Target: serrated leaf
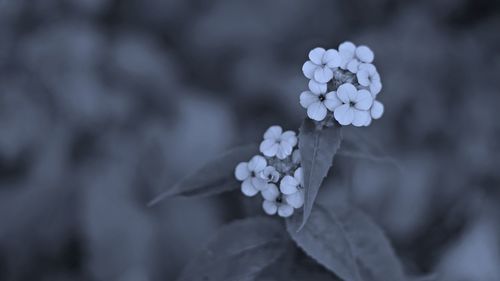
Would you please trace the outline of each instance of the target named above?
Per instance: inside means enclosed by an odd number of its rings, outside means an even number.
[[[301,163],[304,173],[304,208],[301,228],[305,225],[310,214],[320,187],[332,164],[335,155],[340,145],[342,137],[341,128],[337,125],[320,129],[317,128],[315,123],[306,117],[300,129],[299,140],[299,148],[301,156]]]
[[[361,211],[351,206],[339,206],[329,209],[317,205],[312,212],[309,221],[300,232],[296,232],[302,221],[294,216],[287,220],[287,230],[298,246],[324,266],[346,281],[404,281],[405,277],[400,263],[383,231],[366,215]]]
[[[184,196],[188,197],[199,196],[197,197],[209,196],[240,188],[240,183],[234,178],[234,170],[238,162],[247,161],[258,152],[257,145],[247,145],[232,149],[225,153],[221,156],[207,163],[202,167],[182,180],[177,183],[169,189],[152,200],[148,205],[151,206],[156,204],[166,198],[176,196]]]
[[[228,281],[251,280],[275,261],[284,253],[285,246],[289,241],[281,223],[271,218],[260,218],[251,218],[235,222],[225,226],[219,231],[215,238],[211,240],[198,256],[187,265],[179,277],[178,281],[195,281],[199,280],[208,281]]]

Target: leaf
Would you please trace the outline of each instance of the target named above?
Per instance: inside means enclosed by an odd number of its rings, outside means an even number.
[[[300,249],[294,245],[286,247],[285,253],[265,270],[257,276],[256,281],[274,281],[278,280],[297,281],[308,281],[312,280],[317,281],[342,281],[333,273],[307,255]]]
[[[239,162],[246,161],[254,155],[258,151],[256,145],[247,145],[232,149],[216,159],[211,161],[187,177],[177,183],[172,187],[149,202],[148,206],[153,206],[165,198],[175,196],[185,196],[189,197],[198,196],[208,196],[240,188],[240,183],[234,178],[234,169]]]
[[[363,159],[371,161],[378,163],[383,163],[387,164],[392,165],[399,170],[403,170],[402,169],[397,161],[386,154],[375,142],[371,140],[369,141],[364,137],[360,134],[351,130],[346,130],[344,133],[344,137],[341,145],[336,155],[343,156],[353,158]]]
[[[253,280],[255,276],[264,270],[284,253],[285,246],[289,241],[281,223],[271,218],[257,217],[259,218],[251,218],[235,222],[225,226],[221,229],[214,239],[212,239],[201,253],[187,265],[179,277],[178,281],[194,281],[198,280],[209,281],[224,281]]]
[[[302,224],[299,230],[305,225],[310,214],[320,187],[332,164],[335,155],[340,145],[342,137],[341,130],[338,124],[331,127],[326,127],[322,129],[318,129],[312,120],[306,118],[303,123],[300,129],[299,140],[299,148],[301,156],[301,163],[304,173],[304,182],[305,186],[304,199],[304,208]]]
[[[428,274],[428,275],[417,277],[411,277],[410,276],[409,281],[437,281],[437,277],[436,274]]]
[[[361,211],[351,206],[338,206],[331,209],[327,209],[318,205],[311,213],[310,220],[300,232],[296,231],[301,222],[294,216],[287,220],[287,229],[293,240],[309,255],[344,280],[349,281],[401,281],[405,279],[402,267],[388,240],[380,228],[367,216]]]

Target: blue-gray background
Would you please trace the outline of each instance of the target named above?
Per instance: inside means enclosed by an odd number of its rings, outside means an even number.
[[[484,0],[404,1],[388,0],[312,1],[158,0],[76,0],[56,1],[0,0],[0,280],[173,280],[181,268],[221,224],[244,215],[238,205],[243,201],[237,193],[210,199],[171,199],[154,208],[146,208],[146,202],[186,173],[232,146],[258,141],[266,127],[278,123],[289,129],[297,128],[305,114],[297,99],[308,83],[300,71],[308,51],[315,46],[335,47],[345,39],[372,47],[384,86],[380,99],[386,106],[385,116],[361,132],[401,163],[402,173],[387,165],[360,161],[352,167],[354,199],[383,225],[410,272],[439,272],[445,281],[500,281],[499,225],[500,181],[500,35],[500,2]]]

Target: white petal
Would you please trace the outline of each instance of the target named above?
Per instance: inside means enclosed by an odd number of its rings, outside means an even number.
[[[365,86],[369,86],[370,84],[370,80],[369,78],[370,74],[368,70],[359,70],[356,75],[357,77],[357,79],[360,85]]]
[[[275,125],[267,129],[265,133],[264,134],[264,139],[273,139],[275,140],[279,139],[281,135],[283,130],[282,130],[281,126]]]
[[[276,214],[277,210],[278,210],[278,206],[277,205],[274,201],[270,201],[264,200],[262,205],[263,209],[268,215],[272,215]]]
[[[327,84],[325,83],[320,83],[314,80],[310,80],[308,85],[310,90],[312,93],[317,95],[326,93],[327,89]]]
[[[250,172],[248,168],[248,163],[246,162],[242,162],[238,164],[235,170],[235,175],[236,179],[240,181],[244,181],[246,179],[250,176]]]
[[[267,162],[265,158],[259,155],[256,155],[252,157],[248,164],[248,167],[250,171],[255,171],[253,172],[257,173],[261,171],[267,166]]]
[[[300,103],[303,108],[307,108],[312,104],[316,102],[319,102],[318,96],[309,91],[305,91],[301,93],[300,98]]]
[[[269,139],[265,139],[267,140],[262,141],[259,147],[260,152],[266,156],[268,157],[272,157],[276,155],[277,151],[278,151],[279,145],[275,140]]]
[[[349,41],[344,41],[346,42],[341,43],[338,48],[339,52],[343,53],[354,53],[356,48],[356,47],[353,43]]]
[[[371,94],[369,91],[365,90],[359,90],[354,100],[353,100],[355,103],[355,108],[361,110],[367,110],[371,107],[373,103],[373,99]]]
[[[268,184],[261,192],[262,196],[265,200],[272,201],[276,200],[280,193],[276,185],[274,184]]]
[[[286,158],[290,155],[291,155],[293,148],[288,142],[281,142],[279,145],[278,150],[276,154],[277,158],[282,160]]]
[[[337,96],[336,92],[330,92],[326,94],[326,98],[323,102],[326,107],[331,111],[333,112],[335,108],[343,104],[342,102]]]
[[[322,63],[327,65],[328,67],[333,68],[339,67],[341,63],[341,58],[337,50],[333,49],[330,49],[326,51],[323,57]]]
[[[321,67],[317,68],[314,72],[314,78],[317,82],[322,83],[326,83],[330,81],[333,77],[333,72],[330,68],[325,66],[326,67]]]
[[[342,69],[346,69],[348,62],[350,62],[354,57],[356,47],[353,43],[349,42],[345,42],[339,45],[339,54],[341,58],[341,62],[340,66]]]
[[[348,63],[352,60],[354,55],[352,54],[340,53],[341,57],[341,61],[340,68],[346,70],[347,68]]]
[[[304,182],[303,174],[303,170],[302,167],[298,167],[294,173],[294,177],[302,186]]]
[[[299,182],[293,177],[289,175],[285,175],[287,176],[284,176],[280,183],[280,191],[285,194],[292,194],[298,191],[297,187],[299,184]]]
[[[310,61],[306,61],[303,65],[302,69],[304,76],[308,78],[309,79],[313,79],[314,72],[318,67],[319,66]]]
[[[374,54],[372,50],[368,47],[363,45],[356,48],[356,55],[360,61],[367,63],[369,63],[373,62],[374,58]]]
[[[249,179],[248,179],[244,181],[241,186],[241,190],[243,194],[249,197],[255,196],[258,192],[258,190],[254,188],[255,187],[251,184],[251,180]]]
[[[341,85],[340,85],[337,90],[337,95],[340,100],[344,103],[348,103],[351,101],[351,97],[355,96],[357,92],[357,90],[355,86],[353,84],[349,83],[345,83]]]
[[[382,88],[382,83],[378,80],[372,80],[372,83],[370,85],[370,92],[375,96],[380,93],[380,92]]]
[[[307,109],[307,113],[309,117],[310,118],[314,120],[319,121],[323,120],[326,116],[327,112],[327,110],[324,104],[318,101],[309,106]]]
[[[354,109],[354,119],[353,117],[352,125],[359,127],[363,126],[368,122],[366,121],[370,118],[370,114],[368,111],[364,110],[360,110]]]
[[[365,126],[369,126],[372,122],[372,117],[371,116],[365,121],[367,122],[363,125]]]
[[[300,151],[297,148],[294,152],[293,150],[292,157],[292,161],[295,165],[296,164],[300,163],[301,159]]]
[[[250,180],[251,183],[256,190],[261,190],[265,189],[267,184],[267,180],[265,180],[260,177],[252,177]]]
[[[375,73],[377,72],[376,68],[373,64],[367,63],[362,63],[358,66],[358,70],[366,70],[371,74]]]
[[[354,118],[354,113],[353,109],[348,105],[350,104],[345,104],[338,107],[334,110],[334,116],[337,121],[342,125],[347,125],[351,124]]]
[[[302,192],[296,192],[296,193],[288,195],[285,196],[285,198],[286,202],[294,208],[296,209],[302,207],[304,203],[304,196]]]
[[[370,112],[373,119],[380,119],[384,112],[384,107],[382,103],[378,101],[374,101],[373,105]]]
[[[314,64],[321,65],[323,56],[325,53],[326,52],[324,48],[317,47],[317,48],[312,49],[309,53],[309,58]]]
[[[295,132],[290,130],[285,132],[284,132],[281,137],[281,141],[283,142],[287,142],[288,143],[293,147],[296,145],[298,140]]]
[[[352,59],[352,60],[348,62],[346,67],[347,69],[348,70],[353,73],[357,73],[359,65],[360,64],[358,60],[356,59]]]
[[[287,204],[281,204],[278,208],[278,215],[281,217],[288,217],[292,215],[294,211],[293,207]]]

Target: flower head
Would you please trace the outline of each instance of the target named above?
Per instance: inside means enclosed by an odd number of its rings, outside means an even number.
[[[269,157],[273,157],[275,156],[279,159],[284,159],[292,153],[293,149],[297,143],[296,133],[292,131],[287,131],[283,132],[283,129],[279,126],[272,126],[264,133],[264,139],[260,145],[260,150],[265,156]]]
[[[326,117],[327,113],[327,109],[333,112],[334,109],[341,104],[334,91],[327,93],[327,85],[325,84],[309,83],[310,90],[302,92],[300,96],[300,103],[302,107],[307,109],[307,115],[312,119],[318,121],[322,121]]]
[[[332,68],[340,67],[341,59],[337,50],[331,49],[327,50],[319,47],[314,49],[309,52],[309,61],[305,62],[302,68],[303,73],[307,78],[312,79],[320,83],[326,83],[330,81],[333,77],[333,72]]]
[[[241,190],[243,194],[250,197],[255,195],[261,190],[265,188],[267,184],[267,181],[263,179],[260,175],[262,171],[266,168],[267,162],[265,158],[259,155],[255,155],[249,162],[242,162],[238,164],[235,170],[235,177],[240,181],[242,181]]]
[[[281,181],[280,186],[280,190],[284,195],[286,202],[290,205],[295,208],[299,208],[303,206],[304,202],[303,185],[304,187],[303,178],[303,171],[301,167],[300,167],[295,171],[293,176],[288,175],[284,177]]]
[[[264,199],[262,206],[264,211],[268,214],[271,215],[277,214],[282,217],[288,217],[292,215],[295,209],[285,201],[282,195],[275,184],[269,184],[266,189],[262,191],[262,195]]]
[[[366,90],[357,90],[355,86],[349,83],[344,84],[340,85],[337,91],[337,95],[343,104],[335,108],[334,113],[334,118],[342,125],[347,125],[352,124],[355,126],[363,126],[367,124],[370,117],[370,113],[369,111],[373,103],[373,99],[371,93]]]

